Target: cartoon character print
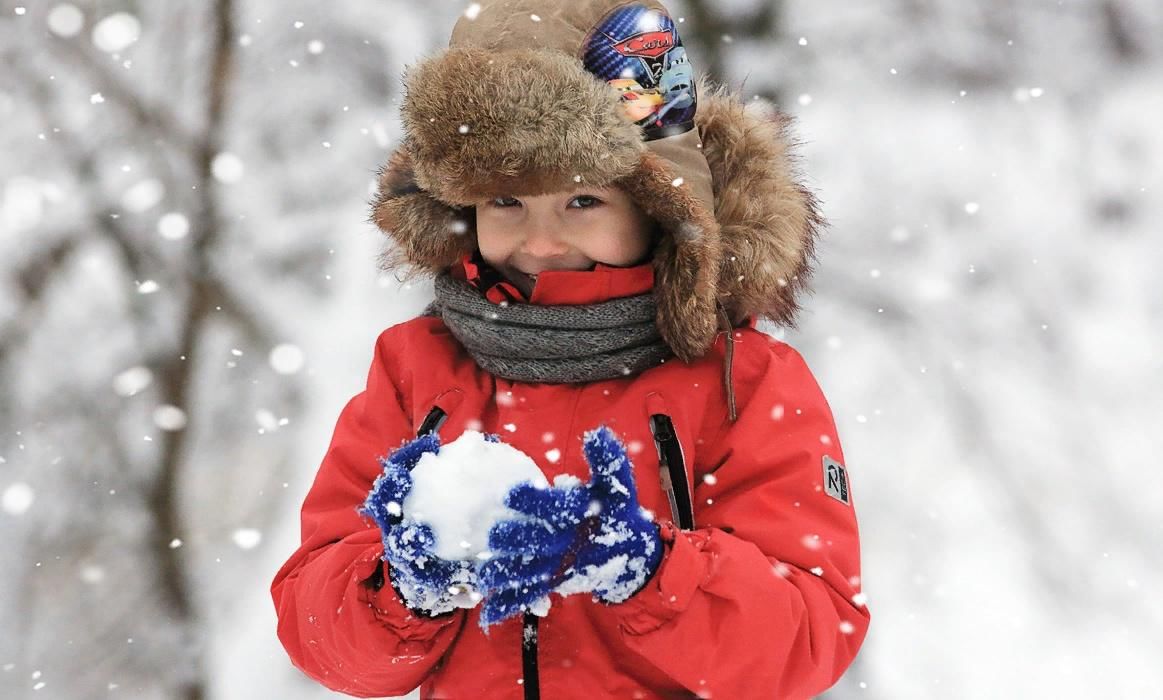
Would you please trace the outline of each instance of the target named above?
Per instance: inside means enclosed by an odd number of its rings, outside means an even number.
[[[677,46],[667,54],[667,64],[660,80],[661,85],[660,90],[664,100],[672,109],[686,107],[694,104],[694,80],[693,71],[687,57],[685,49],[681,46]]]
[[[633,78],[609,80],[610,85],[617,89],[621,93],[622,107],[635,123],[644,123],[661,108],[664,102],[664,96],[657,90],[646,90]]]
[[[586,69],[609,84],[620,93],[622,106],[629,118],[642,127],[648,141],[693,129],[697,101],[693,71],[674,22],[664,11],[649,8],[639,3],[631,3],[614,9],[598,22],[583,42],[581,52]]]

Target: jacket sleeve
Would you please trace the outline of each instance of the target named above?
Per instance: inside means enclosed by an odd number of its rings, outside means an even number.
[[[766,336],[746,335],[753,358],[751,369],[736,378],[736,386],[751,395],[740,404],[737,422],[725,424],[707,447],[701,449],[695,473],[712,472],[692,489],[697,530],[677,531],[669,524],[663,527],[666,555],[663,564],[645,588],[616,608],[623,642],[681,685],[701,697],[810,698],[832,686],[852,662],[866,634],[871,619],[860,590],[858,527],[847,479],[835,466],[845,463],[828,403],[802,357],[791,347]],[[827,464],[833,463],[830,482],[825,484]]]
[[[391,582],[383,579],[391,573],[381,561],[383,550],[379,528],[356,513],[382,468],[378,459],[415,435],[392,377],[392,328],[379,335],[365,390],[353,397],[342,410],[330,444],[301,510],[301,545],[276,574],[271,590],[278,617],[278,635],[295,666],[327,688],[360,697],[403,695],[418,687],[453,643],[463,623],[465,614],[459,610],[432,619],[410,610],[400,601]]]

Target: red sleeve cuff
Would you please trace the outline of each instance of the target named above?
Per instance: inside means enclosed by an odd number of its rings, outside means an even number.
[[[631,634],[643,634],[657,629],[688,607],[696,591],[712,572],[703,551],[709,537],[706,531],[680,531],[670,522],[661,522],[659,526],[664,548],[663,560],[658,570],[644,588],[619,605],[614,606],[620,616],[622,629]]]
[[[406,642],[430,642],[440,630],[455,621],[462,611],[456,610],[434,617],[409,609],[400,598],[390,579],[390,569],[382,561],[383,550],[382,544],[370,549],[356,562],[353,572],[353,579],[359,590],[359,600],[368,606],[377,620],[394,630]],[[370,582],[379,567],[383,567],[383,584],[377,591]]]

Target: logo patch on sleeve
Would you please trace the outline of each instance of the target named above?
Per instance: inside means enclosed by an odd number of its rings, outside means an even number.
[[[845,504],[850,506],[849,490],[845,467],[827,455],[823,455],[824,490],[828,495]]]

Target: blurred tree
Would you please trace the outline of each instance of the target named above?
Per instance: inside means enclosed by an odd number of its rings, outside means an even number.
[[[351,202],[361,224],[367,188],[392,132],[385,54],[415,49],[405,42],[390,49],[362,22],[376,17],[385,28],[393,2],[372,13],[354,3],[325,12],[301,3],[299,17],[312,22],[311,39],[290,35],[305,22],[282,19],[284,3],[217,0],[205,3],[88,3],[23,6],[3,2],[0,20],[0,109],[6,117],[0,185],[2,255],[0,321],[0,449],[9,482],[33,495],[35,507],[15,505],[0,563],[12,574],[0,588],[0,618],[26,633],[0,635],[0,659],[18,659],[61,696],[84,697],[107,685],[133,687],[137,693],[192,700],[207,696],[210,620],[236,605],[223,595],[255,571],[220,572],[225,549],[252,548],[278,513],[275,485],[288,479],[290,432],[276,432],[301,410],[300,352],[284,341],[302,333],[333,293],[326,270],[337,202]],[[32,684],[5,673],[0,680],[6,698],[33,691]],[[364,166],[342,169],[342,154],[359,149]],[[376,128],[357,131],[348,103]],[[337,67],[325,90],[317,79],[329,60]],[[261,35],[264,18],[289,29]],[[337,132],[335,152],[322,135]],[[259,232],[275,239],[264,247]]]

